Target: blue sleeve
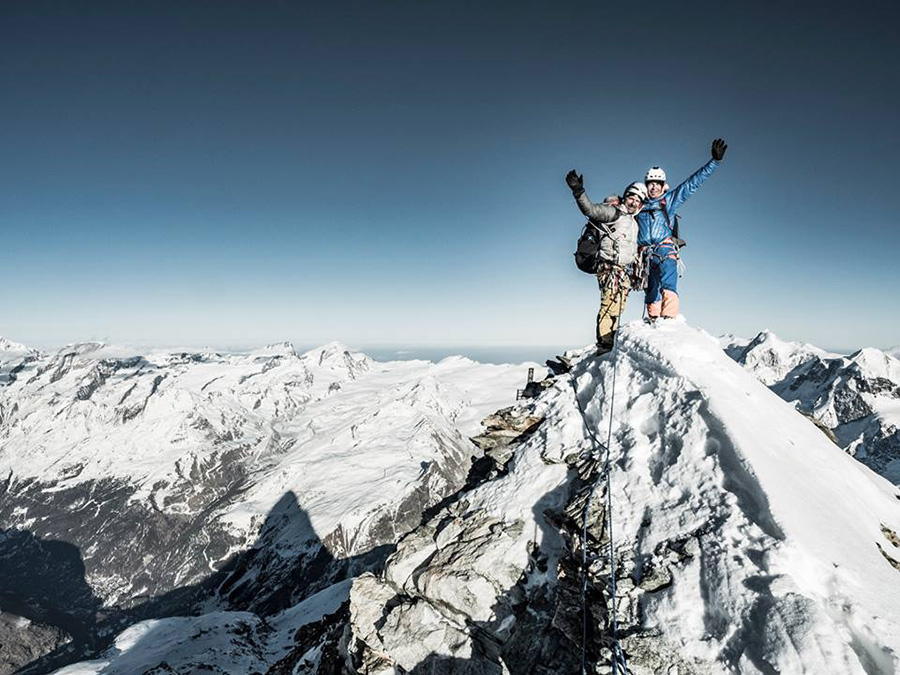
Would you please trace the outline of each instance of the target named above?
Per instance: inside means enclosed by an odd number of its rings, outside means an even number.
[[[711,158],[709,161],[686,180],[674,189],[665,194],[667,210],[672,215],[679,206],[683,204],[715,171],[719,167],[719,162]]]

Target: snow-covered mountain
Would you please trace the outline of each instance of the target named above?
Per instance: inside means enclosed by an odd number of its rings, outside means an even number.
[[[715,340],[686,326],[670,325],[657,329],[631,325],[622,332],[612,418],[611,504],[615,522],[619,630],[631,673],[895,673],[900,649],[900,502],[895,488],[851,459],[798,414],[719,351]],[[580,516],[588,490],[581,477],[592,474],[582,461],[587,428],[608,429],[614,374],[611,357],[581,360],[571,381],[557,380],[528,413],[543,419],[540,432],[525,439],[499,476],[464,494],[455,508],[448,508],[401,541],[381,577],[363,575],[351,588],[352,656],[359,672],[507,672],[492,664],[502,661],[510,672],[577,672],[580,660],[579,581]],[[608,641],[606,605],[593,593],[588,661],[602,660]],[[591,579],[602,588],[611,571],[601,555],[591,564]],[[608,539],[600,514],[605,498],[598,495],[591,542]],[[583,421],[576,398],[587,412]]]
[[[320,416],[373,417],[390,415],[381,433],[402,426],[399,408],[410,405],[410,385],[378,388],[367,380],[404,367],[410,377],[443,382],[439,370],[453,371],[457,389],[477,381],[483,394],[476,405],[443,407],[447,389],[426,399],[454,424],[459,433],[475,434],[475,416],[496,405],[476,443],[485,453],[407,528],[395,528],[390,553],[368,565],[349,563],[341,575],[327,570],[365,549],[331,548],[346,536],[320,543],[315,573],[297,552],[296,542],[328,529],[318,523],[345,523],[347,508],[377,502],[366,482],[404,472],[406,447],[396,443],[390,471],[374,437],[357,428],[346,441],[367,439],[378,471],[366,473],[370,452],[358,453],[354,462],[328,462],[339,449],[306,435],[310,457],[294,446],[286,453],[320,478],[314,485],[293,486],[304,509],[283,500],[271,507],[247,555],[203,595],[209,610],[194,616],[156,618],[131,625],[97,658],[62,669],[66,675],[211,672],[306,673],[486,673],[535,674],[578,672],[581,664],[581,556],[586,503],[588,561],[586,657],[589,672],[608,672],[611,641],[609,581],[616,578],[618,636],[631,673],[849,673],[896,673],[900,665],[900,494],[895,487],[843,452],[797,411],[723,353],[716,339],[681,323],[655,328],[633,323],[621,330],[618,356],[576,355],[573,373],[543,380],[537,397],[506,408],[499,393],[522,369],[489,372],[459,358],[439,364],[373,364],[351,381],[344,372],[339,395],[383,392],[374,407],[359,399],[319,409]],[[607,429],[611,435],[610,493],[592,489],[601,473]],[[254,570],[281,570],[271,557],[290,557],[290,570],[268,583]],[[236,368],[259,369],[267,361],[208,356]],[[376,491],[402,503],[404,493],[384,478]],[[170,484],[158,498],[159,509],[178,506]],[[234,398],[240,376],[223,377],[222,387]],[[605,505],[610,504],[616,538],[612,547]],[[331,497],[302,499],[319,487]],[[231,515],[245,496],[219,509]],[[194,389],[210,385],[207,377],[196,377]],[[255,592],[227,594],[245,583]],[[453,452],[443,440],[435,455]],[[614,549],[615,577],[606,552]],[[284,602],[272,602],[275,584]]]
[[[483,417],[513,400],[526,378],[526,366],[489,366],[456,356],[437,363],[417,361],[378,363],[335,343],[298,355],[290,344],[274,345],[249,354],[140,352],[88,342],[43,355],[15,348],[0,353],[7,379],[0,389],[0,562],[0,644],[21,646],[19,657],[0,647],[0,669],[52,650],[41,667],[87,653],[139,619],[234,608],[267,616],[296,605],[316,592],[382,562],[401,536],[419,524],[422,512],[458,489],[464,483],[477,448],[469,441]]]
[[[757,335],[754,339],[746,342],[738,338],[729,340],[724,347],[727,354],[739,362],[765,384],[771,385],[784,379],[794,368],[815,358],[833,358],[837,356],[805,343],[783,341],[770,331],[766,330]]]
[[[0,386],[10,381],[15,379],[17,373],[23,369],[27,363],[38,357],[39,352],[24,345],[8,340],[0,335]]]
[[[724,347],[726,352],[780,395],[833,433],[835,441],[848,452],[895,484],[900,484],[900,361],[885,352],[869,348],[860,350],[849,356],[830,354],[807,344],[782,341],[769,331],[765,331],[743,348],[736,344]]]

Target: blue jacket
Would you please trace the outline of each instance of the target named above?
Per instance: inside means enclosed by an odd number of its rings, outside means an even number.
[[[712,159],[703,166],[676,188],[668,191],[659,198],[648,200],[641,211],[637,215],[639,229],[638,246],[658,245],[670,239],[675,222],[674,218],[676,211],[703,183],[706,179],[712,175],[719,165],[718,161]],[[669,218],[668,223],[660,203],[664,199]]]

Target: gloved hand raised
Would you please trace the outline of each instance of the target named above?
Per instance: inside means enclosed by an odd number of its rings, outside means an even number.
[[[584,193],[583,180],[583,175],[578,175],[574,169],[567,172],[566,179],[567,184],[572,191],[574,196],[577,197]]]
[[[713,159],[720,162],[723,158],[727,149],[727,145],[723,139],[717,139],[712,142],[711,153]]]

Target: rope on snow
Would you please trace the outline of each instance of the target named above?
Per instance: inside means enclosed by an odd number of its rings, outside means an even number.
[[[586,650],[588,617],[586,597],[588,564],[587,557],[588,525],[591,508],[598,485],[603,478],[606,483],[606,524],[609,535],[610,591],[611,599],[611,625],[613,641],[612,659],[614,675],[628,675],[627,660],[618,640],[618,632],[616,602],[616,575],[610,476],[611,446],[618,348],[618,331],[615,332],[613,343],[613,371],[609,410],[609,425],[606,444],[602,443],[597,437],[589,422],[585,411],[578,396],[577,385],[574,378],[570,373],[570,381],[573,387],[575,399],[592,444],[593,451],[596,457],[598,448],[605,452],[605,459],[601,470],[594,479],[584,509],[582,539],[582,574],[581,593],[582,617],[581,674],[587,675]]]

